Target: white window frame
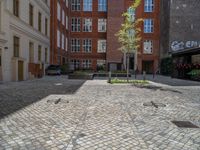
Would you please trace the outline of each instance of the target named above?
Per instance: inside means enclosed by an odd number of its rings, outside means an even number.
[[[71,10],[74,11],[80,11],[81,9],[81,4],[80,0],[71,0]]]
[[[107,30],[107,19],[103,18],[99,18],[98,21],[98,32],[106,32]]]
[[[61,48],[60,47],[60,32],[61,31],[57,30],[57,47]]]
[[[72,40],[71,38],[71,52],[80,52],[81,42],[81,40],[77,38],[73,38]]]
[[[62,49],[66,48],[64,47],[65,45],[65,37],[63,33],[62,36]]]
[[[107,10],[107,0],[98,0],[98,11],[101,12],[106,12]]]
[[[144,19],[144,33],[153,33],[154,31],[154,20],[152,19]]]
[[[72,17],[74,18],[71,18],[71,31],[74,32],[81,32],[81,19],[76,17]]]
[[[92,32],[92,18],[83,18],[83,32]]]
[[[61,7],[59,2],[57,2],[57,18],[60,22],[61,20]]]
[[[82,67],[85,69],[90,69],[92,66],[92,61],[88,59],[86,59],[82,61]]]
[[[146,13],[151,12],[155,11],[154,10],[154,6],[155,4],[154,0],[144,0],[144,12],[148,12]]]
[[[83,51],[86,53],[91,53],[92,51],[92,40],[90,39],[83,39]]]
[[[63,9],[62,12],[62,24],[65,25],[65,13]]]
[[[100,53],[106,53],[107,47],[107,41],[104,39],[99,39],[98,42],[98,47],[97,52]]]
[[[152,54],[153,52],[153,41],[151,40],[144,40],[143,43],[143,53],[146,54]]]
[[[83,11],[92,11],[93,9],[92,10],[93,4],[93,2],[92,4],[93,0],[83,0]]]

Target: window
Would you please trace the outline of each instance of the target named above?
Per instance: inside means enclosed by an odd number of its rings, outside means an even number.
[[[65,0],[66,6],[68,9],[68,0]]]
[[[19,0],[13,0],[13,14],[18,17],[19,17]]]
[[[153,50],[153,41],[149,40],[145,40],[143,44],[143,53],[146,54],[152,54]]]
[[[127,10],[129,15],[130,15],[130,21],[134,22],[135,18],[135,10],[132,8],[130,8]]]
[[[45,34],[47,37],[48,33],[48,20],[49,19],[45,18]]]
[[[62,49],[64,49],[65,43],[65,37],[63,33],[62,35]]]
[[[60,47],[60,32],[61,31],[57,30],[57,47],[61,48]]]
[[[61,20],[61,7],[58,1],[57,4],[57,18],[60,22]]]
[[[71,7],[72,11],[80,11],[81,7],[80,2],[80,0],[72,0],[71,3]]]
[[[154,27],[153,23],[153,19],[145,19],[144,22],[144,33],[153,33]]]
[[[145,0],[144,5],[144,12],[153,12],[154,6],[154,0]]]
[[[31,42],[29,42],[29,61],[30,63],[34,63],[34,44]]]
[[[76,70],[80,68],[80,60],[73,59],[75,60],[71,60],[71,64],[74,70],[75,69]]]
[[[63,9],[62,14],[62,24],[65,25],[65,13]]]
[[[66,29],[68,29],[68,16],[66,16]]]
[[[34,16],[33,18],[33,12],[34,8],[33,10],[33,5],[29,4],[29,23],[32,27],[33,25]]]
[[[98,32],[106,32],[107,19],[106,21],[106,19],[98,19]]]
[[[48,63],[48,48],[45,48],[45,63]]]
[[[98,40],[98,48],[97,52],[100,53],[105,53],[106,51],[106,40]]]
[[[68,40],[66,36],[65,47],[66,52],[68,49]]]
[[[38,29],[41,33],[42,23],[42,16],[40,12],[38,14]]]
[[[20,43],[20,39],[21,38],[14,36],[13,40],[14,46],[13,45],[14,49],[14,57],[19,57],[19,53]]]
[[[80,39],[72,39],[71,42],[71,52],[80,52]]]
[[[91,60],[83,60],[82,65],[84,69],[90,69],[91,67]]]
[[[92,0],[83,0],[83,11],[92,11]]]
[[[92,51],[92,40],[90,39],[84,39],[83,42],[83,51],[88,53]]]
[[[80,18],[72,18],[72,25],[71,23],[72,32],[80,32],[81,30],[81,22]]]
[[[38,48],[38,60],[40,63],[41,59],[41,55],[42,51],[41,53],[42,49],[41,45],[39,45]]]
[[[1,48],[0,50],[0,68],[2,65],[2,61],[1,52]]]
[[[98,0],[98,11],[106,12],[107,10],[107,0]]]
[[[92,32],[92,19],[88,18],[84,18],[83,23],[83,31],[86,32]]]
[[[97,60],[97,71],[104,70],[105,70],[106,62],[106,60]]]

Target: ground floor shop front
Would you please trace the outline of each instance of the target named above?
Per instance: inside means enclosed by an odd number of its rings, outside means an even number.
[[[173,69],[172,73],[172,77],[180,78],[185,79],[197,80],[200,81],[200,48],[196,48],[192,49],[189,49],[177,52],[172,53]]]

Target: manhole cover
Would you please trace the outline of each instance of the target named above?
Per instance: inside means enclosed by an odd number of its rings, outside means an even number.
[[[199,128],[199,127],[188,121],[172,121],[172,123],[174,123],[177,127],[184,128]]]

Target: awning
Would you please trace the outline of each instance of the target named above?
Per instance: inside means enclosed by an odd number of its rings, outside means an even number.
[[[174,52],[170,53],[172,54],[172,57],[178,56],[191,55],[195,55],[200,54],[200,47],[196,48],[194,48],[181,50]]]

